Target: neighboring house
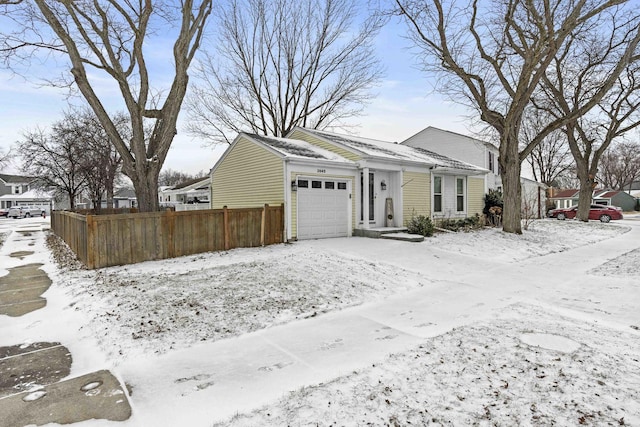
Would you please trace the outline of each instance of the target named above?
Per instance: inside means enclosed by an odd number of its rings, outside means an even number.
[[[35,206],[44,209],[48,215],[52,209],[62,209],[66,205],[60,200],[56,200],[55,196],[53,191],[47,191],[36,189],[31,189],[19,194],[5,194],[0,197],[0,206],[4,208],[15,206]]]
[[[22,176],[5,174],[0,174],[0,196],[9,195],[13,196],[22,194],[29,191],[34,178]],[[8,208],[12,206],[12,198],[0,199],[0,208]]]
[[[500,175],[498,162],[499,152],[498,148],[494,144],[461,134],[429,126],[416,134],[401,142],[401,144],[430,150],[452,158],[457,159],[490,171],[485,176],[485,187],[484,192],[486,193],[490,190],[502,190],[502,183]]]
[[[594,193],[593,200],[595,204],[610,205],[620,207],[623,211],[627,212],[635,210],[636,206],[636,198],[629,194],[623,191],[597,190]]]
[[[210,207],[211,182],[211,176],[189,180],[174,186],[164,186],[160,187],[158,192],[159,202],[161,206],[174,206],[177,210],[181,210],[180,205],[193,204],[198,204],[200,209],[205,209]],[[186,206],[181,206],[187,208]]]
[[[566,190],[562,190],[557,192],[553,192],[550,199],[557,209],[564,209],[569,208],[578,204],[579,196],[579,190],[573,189]]]
[[[624,211],[632,211],[636,208],[637,200],[634,196],[622,191],[597,189],[593,191],[592,202],[594,204],[608,205],[620,207]],[[550,199],[555,203],[556,208],[568,208],[572,206],[578,205],[579,197],[579,190],[575,189],[567,189],[554,194]]]
[[[368,229],[405,226],[413,215],[425,215],[432,218],[457,218],[482,214],[485,170],[426,150],[382,141],[296,127],[284,138],[269,137],[240,133],[211,170],[211,192],[212,208],[238,208],[285,204],[286,240],[362,235]]]

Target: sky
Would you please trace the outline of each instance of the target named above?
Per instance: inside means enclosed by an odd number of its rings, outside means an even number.
[[[434,92],[423,72],[417,69],[414,56],[410,49],[411,42],[404,37],[406,26],[395,19],[382,29],[375,41],[376,51],[386,71],[385,76],[377,87],[373,89],[374,97],[364,110],[364,114],[349,121],[350,131],[364,137],[399,142],[407,138],[428,126],[433,126],[465,134],[471,134],[468,112],[465,108],[447,101]],[[83,102],[77,97],[69,98],[67,90],[54,88],[37,83],[44,76],[50,78],[67,71],[50,60],[45,64],[33,64],[24,76],[16,75],[5,69],[0,69],[0,152],[4,152],[24,140],[24,133],[38,128],[47,129],[53,123],[61,119],[70,102],[76,104]],[[178,131],[163,168],[192,173],[209,170],[225,149],[227,145],[211,146],[188,134],[184,126],[186,115],[183,110],[178,123]],[[153,49],[154,60],[160,63],[170,64],[171,44]],[[97,88],[107,101],[113,92],[104,81],[105,87],[100,87],[100,81]],[[15,164],[3,169],[3,173],[19,173],[19,164]]]

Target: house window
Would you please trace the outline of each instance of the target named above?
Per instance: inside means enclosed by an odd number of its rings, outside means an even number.
[[[436,213],[442,213],[442,176],[434,176],[433,180],[434,188],[433,187],[434,206],[433,211]]]
[[[456,212],[465,212],[465,179],[461,177],[456,177]]]
[[[488,152],[489,158],[489,165],[488,169],[492,172],[496,172],[495,171],[494,167],[495,157],[493,152]]]
[[[374,177],[375,179],[374,173],[369,173],[369,186],[368,190],[369,196],[369,221],[375,221],[375,200]],[[364,206],[364,176],[361,172],[360,199],[361,206]],[[360,220],[363,221],[363,209],[361,209]]]

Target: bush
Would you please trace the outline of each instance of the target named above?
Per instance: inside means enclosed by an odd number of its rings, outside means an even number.
[[[480,217],[477,215],[472,217],[457,219],[445,219],[441,220],[438,225],[442,228],[448,230],[456,232],[461,231],[468,231],[476,229],[481,228]]]
[[[432,236],[434,231],[434,226],[430,218],[423,215],[416,216],[412,216],[412,217],[407,226],[408,232],[412,234],[419,234],[423,236],[428,237]]]

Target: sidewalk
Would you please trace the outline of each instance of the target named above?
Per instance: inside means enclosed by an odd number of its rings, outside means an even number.
[[[48,251],[45,242],[45,231],[49,226],[49,222],[41,217],[10,222],[6,219],[0,232],[5,232],[9,224],[15,227],[0,250],[1,264],[9,273],[0,277],[0,328],[3,332],[0,339],[0,427],[14,427],[52,423],[68,424],[93,419],[127,420],[132,413],[127,398],[118,380],[108,370],[99,370],[78,375],[72,351],[64,345],[64,330],[69,330],[69,324],[61,321],[57,307],[47,307],[51,280],[45,270],[51,269]],[[52,335],[60,335],[55,340]]]

